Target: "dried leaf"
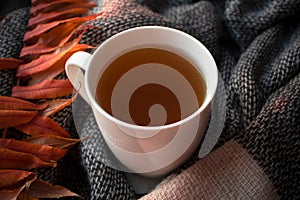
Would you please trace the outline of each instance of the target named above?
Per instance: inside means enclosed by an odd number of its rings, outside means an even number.
[[[48,3],[52,1],[60,1],[58,0],[31,0],[32,7],[33,7],[41,3]]]
[[[91,8],[95,7],[96,4],[95,3],[90,1],[66,0],[61,0],[59,1],[54,1],[47,3],[41,3],[36,6],[33,6],[30,10],[31,15],[34,16],[38,14],[43,12],[43,13],[47,12],[56,11],[61,11],[74,8],[78,8],[78,7],[91,9]]]
[[[64,72],[64,68],[62,67],[56,67],[54,68],[49,68],[45,70],[34,74],[30,76],[30,80],[27,83],[28,86],[33,85],[40,83],[44,81],[53,79],[59,75],[60,74]]]
[[[84,44],[80,44],[72,43],[65,47],[66,49],[59,52],[55,54],[48,54],[40,56],[39,58],[23,65],[21,65],[17,71],[17,76],[22,77],[28,76],[37,73],[41,72],[50,68],[52,68],[52,70],[57,68],[64,69],[64,67],[65,63],[70,56],[74,53],[78,51],[82,51],[88,48],[91,48],[91,46]]]
[[[55,99],[57,100],[53,100],[49,102],[49,107],[39,114],[42,116],[50,116],[54,114],[60,110],[61,110],[71,104],[74,101],[71,99]]]
[[[43,54],[50,53],[54,52],[56,50],[66,44],[66,43],[72,35],[72,34],[75,30],[80,24],[70,23],[66,23],[54,28],[46,33],[39,36],[38,41],[32,45],[23,47],[21,51],[20,56],[24,59],[28,60],[32,57],[38,57]]]
[[[25,187],[25,185],[24,185],[22,186],[21,186],[18,188],[11,190],[5,189],[0,191],[0,194],[1,200],[17,200],[17,199],[19,195]]]
[[[56,167],[56,162],[48,162],[44,161],[33,155],[28,153],[24,153],[4,148],[0,148],[0,169],[30,169],[42,167]]]
[[[22,48],[21,54],[23,60],[31,61],[38,58],[42,55],[46,54],[46,53],[50,54],[57,53],[69,50],[76,47],[81,49],[79,50],[84,50],[88,48],[96,48],[88,45],[78,44],[86,31],[91,28],[100,28],[98,27],[92,26],[85,24],[79,27],[73,27],[68,26],[71,24],[64,24],[68,27],[56,27],[49,31],[39,36],[37,41],[31,46],[26,46]],[[95,18],[99,15],[88,16],[88,19]],[[23,65],[20,67],[29,67]],[[78,18],[79,23],[81,18]],[[33,65],[30,62],[29,66]],[[19,66],[19,71],[21,70]],[[85,22],[87,19],[84,19]],[[68,29],[70,32],[69,34]],[[55,37],[52,36],[55,35]],[[70,18],[73,19],[75,18]]]
[[[80,44],[75,44],[75,46],[70,49],[69,49],[67,53],[62,56],[64,57],[60,60],[59,60],[44,70],[39,72],[34,72],[31,76],[30,74],[30,79],[27,84],[30,85],[32,85],[40,83],[43,81],[53,79],[64,71],[65,65],[66,60],[74,53],[77,51],[82,50],[82,51],[88,48],[95,48],[93,47],[92,47]],[[38,68],[39,71],[43,64],[42,63]],[[46,67],[48,64],[49,63],[45,63]]]
[[[46,69],[50,66],[57,61],[59,56],[56,54],[46,54],[48,55],[43,55],[37,59],[34,60],[28,63],[21,65],[20,66],[17,71],[17,73],[16,75],[20,77],[24,77],[40,71],[42,71]]]
[[[41,116],[50,116],[63,109],[68,106],[77,98],[78,94],[78,92],[76,92],[74,96],[72,98],[68,99],[58,99],[47,102],[49,103],[49,105],[46,109],[41,112],[40,113]]]
[[[8,64],[0,59],[0,70],[3,65],[5,69],[18,68],[18,77],[26,77],[27,81],[31,78],[29,84],[34,84],[29,86],[14,86],[12,93],[12,97],[0,97],[0,127],[13,126],[27,134],[33,135],[33,137],[25,141],[9,139],[0,139],[0,169],[9,169],[5,171],[0,170],[0,199],[36,200],[38,198],[56,198],[68,196],[80,196],[60,186],[54,186],[42,180],[36,180],[36,175],[30,172],[11,169],[31,169],[41,167],[56,167],[56,161],[66,154],[68,148],[81,140],[77,139],[70,139],[70,134],[66,131],[53,120],[45,116],[37,116],[38,111],[46,110],[40,114],[51,115],[71,104],[74,99],[55,100],[51,101],[51,105],[44,103],[40,105],[19,99],[17,98],[34,99],[54,98],[67,95],[73,93],[73,88],[68,80],[51,80],[63,71],[66,60],[75,52],[80,50],[84,50],[90,47],[81,45],[70,46],[64,45],[74,38],[71,33],[85,21],[97,17],[95,16],[81,17],[81,18],[66,20],[64,19],[80,16],[89,13],[89,9],[95,6],[94,2],[86,0],[32,0],[31,17],[28,24],[29,29],[36,27],[24,40],[27,44],[34,44],[23,48],[21,54],[23,60],[29,59],[36,59],[37,61],[28,65],[20,60],[9,60]],[[39,56],[47,54],[49,57],[38,60]],[[66,22],[56,22],[53,20],[61,20]],[[9,118],[4,120],[4,114]],[[43,23],[48,23],[48,25],[42,26]],[[44,144],[35,144],[43,141]],[[53,27],[48,26],[53,22]],[[54,57],[49,56],[54,52]],[[31,119],[28,113],[31,112]],[[73,43],[78,43],[79,39]],[[45,143],[53,144],[51,146]]]
[[[55,35],[55,37],[60,37],[61,39],[72,34],[66,34],[60,30],[65,30],[65,28],[70,29],[70,27],[74,27],[74,29],[83,23],[89,20],[96,18],[99,14],[95,14],[97,15],[91,15],[83,17],[75,17],[73,18],[56,21],[44,24],[40,24],[34,29],[25,33],[23,40],[26,44],[30,44],[37,43],[38,39],[38,38],[42,37],[45,42],[47,39],[44,38],[55,38],[53,33],[58,31],[53,31],[53,29],[57,29],[61,31],[59,35]],[[65,36],[63,37],[61,35],[61,34]]]
[[[37,111],[32,111],[14,110],[0,110],[0,129],[16,126],[20,125],[25,124],[31,121],[38,113]]]
[[[50,53],[54,52],[57,48],[57,47],[50,46],[46,44],[43,44],[37,43],[35,44],[30,46],[26,46],[22,48],[20,55],[24,60],[33,60],[38,58],[39,56],[40,55],[48,53]]]
[[[18,68],[22,63],[23,65],[24,61],[18,59],[12,58],[0,58],[0,69],[13,69]]]
[[[29,180],[31,180],[35,178],[37,176],[32,172],[20,170],[6,169],[0,169],[0,190],[7,189],[7,188],[11,189],[15,189],[15,187],[18,187],[20,182],[25,183]]]
[[[32,197],[24,192],[21,192],[18,196],[17,200],[40,200],[37,198]]]
[[[76,17],[89,13],[89,9],[85,8],[72,8],[74,9],[70,9],[63,11],[55,11],[47,13],[41,13],[35,16],[30,18],[28,22],[28,26],[29,28],[33,28],[37,26],[39,24],[47,23],[53,21],[65,19],[69,18]]]
[[[36,156],[42,160],[46,161],[47,162],[57,161],[63,157],[67,152],[67,150],[63,149],[55,148],[51,146],[35,144],[24,141],[9,139],[0,138],[0,147],[16,151],[25,153],[29,153]]]
[[[20,200],[20,195],[26,186],[36,179],[36,174],[35,174],[31,172],[20,170],[4,169],[0,169],[0,194],[1,200],[3,199],[7,199],[11,200],[12,199],[16,199]]]
[[[53,1],[61,1],[59,0],[31,0],[31,2],[33,6],[33,7],[39,5],[37,4],[45,3],[49,3]],[[73,0],[71,1],[76,2],[88,1],[90,0]]]
[[[49,134],[45,135],[39,135],[31,137],[26,139],[26,141],[31,143],[43,145],[49,145],[53,147],[60,148],[68,148],[81,141],[80,139],[67,138],[54,135],[50,135]]]
[[[0,110],[43,110],[48,107],[49,104],[46,102],[42,104],[38,105],[24,100],[12,97],[4,96],[0,96]]]
[[[54,186],[44,181],[37,179],[36,180],[32,182],[27,190],[24,191],[29,195],[33,197],[40,198],[58,198],[70,196],[74,196],[77,197],[82,198],[81,196],[61,186],[56,185]]]
[[[46,80],[42,82],[31,86],[17,86],[13,87],[12,92],[12,96],[15,97],[27,99],[37,99],[50,98],[54,98],[63,96],[71,94],[73,92],[73,88],[71,83],[67,80]]]
[[[58,136],[70,138],[71,137],[69,133],[65,130],[56,122],[50,118],[49,117],[41,116],[36,116],[34,119],[29,122],[29,123],[14,127],[17,129],[23,132],[32,136],[47,134],[57,135]]]

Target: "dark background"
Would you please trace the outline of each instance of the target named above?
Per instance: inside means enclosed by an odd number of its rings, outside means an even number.
[[[4,17],[9,13],[12,11],[17,9],[20,8],[27,6],[30,6],[31,4],[31,0],[0,0],[0,17]]]

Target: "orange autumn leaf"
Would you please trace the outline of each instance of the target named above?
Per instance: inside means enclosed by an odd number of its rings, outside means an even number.
[[[35,44],[30,46],[26,46],[22,48],[20,55],[24,60],[33,60],[39,57],[39,55],[46,54],[46,53],[50,53],[54,52],[57,48],[58,47],[54,47],[44,44],[37,43]]]
[[[43,55],[37,59],[34,60],[28,63],[21,65],[20,66],[17,71],[17,76],[22,77],[24,77],[40,71],[42,71],[46,69],[50,66],[57,61],[58,57],[57,59],[58,55],[56,54],[45,54],[47,55]]]
[[[0,110],[0,129],[16,126],[28,123],[29,122],[36,116],[37,116],[38,112],[36,111],[32,111],[14,110]]]
[[[55,1],[61,1],[59,0],[31,0],[31,2],[33,6],[33,7],[43,3],[49,3]],[[73,0],[71,1],[76,2],[88,1],[90,0]]]
[[[83,23],[89,20],[96,18],[98,14],[95,15],[91,15],[83,17],[75,17],[73,18],[56,21],[44,24],[39,24],[36,28],[25,33],[23,40],[26,43],[37,43],[39,38],[44,38],[44,40],[39,42],[45,44],[45,38],[52,38],[60,37],[61,39],[71,35],[70,33],[66,35],[65,29],[69,30],[70,28],[74,27],[74,29]],[[52,32],[53,29],[64,30],[64,32],[60,32],[60,35],[55,35],[55,37],[53,37],[53,33],[58,31],[56,31]],[[66,32],[70,32],[68,31],[66,31]],[[22,52],[21,55],[22,57]]]
[[[47,162],[40,159],[38,157],[28,153],[24,153],[0,147],[0,169],[30,169],[42,167],[56,167],[56,162]]]
[[[61,52],[54,54],[46,54],[39,57],[39,58],[32,61],[23,65],[21,65],[17,71],[17,76],[22,77],[32,75],[36,73],[41,72],[50,68],[59,68],[64,69],[64,67],[65,63],[70,56],[74,53],[78,51],[82,51],[88,48],[91,48],[91,46],[84,44],[77,44],[72,43],[65,47],[66,49],[63,48],[59,49]]]
[[[46,101],[45,103],[38,105],[33,103],[20,99],[12,97],[4,96],[0,96],[0,110],[42,110],[46,109],[49,105]]]
[[[63,157],[67,152],[67,150],[63,149],[55,148],[51,146],[35,144],[24,141],[9,139],[0,138],[0,147],[16,151],[25,153],[29,153],[36,156],[42,160],[49,162],[53,161],[57,161]]]
[[[89,9],[95,7],[96,3],[91,1],[65,0],[61,0],[59,1],[54,1],[47,3],[41,3],[37,5],[32,7],[30,10],[31,15],[35,16],[36,15],[39,13],[43,12],[58,11],[62,11],[68,9],[81,7],[83,8],[87,8]]]
[[[48,3],[52,1],[60,1],[58,0],[31,0],[32,7],[33,6],[35,6],[41,3]]]
[[[53,100],[48,102],[49,106],[46,109],[39,113],[42,116],[50,116],[63,109],[71,104],[77,98],[78,94],[78,92],[76,92],[74,96],[72,98],[68,99],[59,99]]]
[[[42,180],[36,179],[37,180],[33,181],[25,191],[25,193],[33,197],[40,198],[58,198],[72,196],[82,198],[81,196],[61,186],[55,185],[54,186]]]
[[[29,61],[32,60],[37,59],[41,56],[45,54],[57,54],[60,52],[66,51],[67,49],[71,49],[75,46],[79,46],[78,47],[83,49],[84,50],[88,48],[95,48],[85,44],[78,44],[85,30],[91,27],[94,28],[91,26],[85,25],[81,28],[78,28],[78,30],[72,27],[62,27],[56,28],[47,33],[40,36],[38,42],[30,46],[26,46],[22,48],[20,56],[24,59]],[[25,67],[25,68],[32,65],[32,63],[28,63],[30,64],[25,64],[20,66],[21,68]],[[75,40],[70,39],[76,34],[79,34],[81,31],[81,33]],[[53,35],[57,35],[57,37],[53,37]],[[70,34],[68,34],[68,31],[70,31]],[[19,67],[19,71],[21,70]]]
[[[63,72],[64,72],[64,68],[60,66],[59,68],[58,66],[54,68],[49,68],[45,70],[34,74],[30,76],[30,80],[27,83],[28,86],[37,84],[42,82],[46,80],[50,80],[53,79]]]
[[[25,185],[23,185],[15,189],[6,189],[0,190],[0,194],[1,200],[19,200],[18,196],[19,196],[22,191],[23,189],[24,191]]]
[[[27,99],[37,99],[50,98],[54,98],[63,96],[71,94],[73,92],[73,88],[71,83],[67,80],[56,80],[52,79],[54,80],[46,80],[40,83],[34,85],[28,86],[14,86],[12,90],[12,96],[15,97]]]
[[[54,135],[46,134],[48,135],[39,135],[31,137],[26,139],[26,141],[31,143],[43,145],[48,145],[57,148],[68,148],[81,141],[80,139],[67,138]]]
[[[21,182],[25,182],[24,183],[35,178],[37,176],[32,172],[20,170],[6,169],[0,169],[0,190],[4,189],[5,188],[12,188],[17,185]]]
[[[37,198],[32,197],[24,192],[22,192],[18,195],[17,200],[40,200]]]
[[[39,24],[47,23],[52,21],[65,19],[75,17],[90,13],[88,8],[72,8],[74,9],[70,9],[63,11],[55,11],[47,13],[41,13],[35,16],[30,18],[28,22],[28,26],[29,28],[33,28],[37,26]]]
[[[59,159],[63,156],[69,147],[80,141],[80,139],[72,139],[67,131],[66,131],[53,120],[47,117],[37,116],[40,114],[52,115],[72,103],[72,99],[65,99],[62,101],[53,100],[51,105],[44,99],[61,97],[73,93],[73,88],[68,80],[52,80],[59,74],[64,71],[64,61],[70,55],[64,55],[51,65],[43,66],[44,63],[38,63],[39,67],[23,70],[29,74],[20,75],[17,85],[13,88],[12,95],[12,99],[0,99],[0,110],[5,110],[6,114],[12,110],[25,112],[31,110],[38,113],[32,119],[25,123],[21,120],[22,124],[13,126],[26,133],[33,135],[31,138],[23,141],[10,139],[0,139],[0,168],[21,169],[26,169],[28,170],[39,167],[55,167],[57,162],[46,162]],[[65,45],[79,35],[82,32],[72,32],[86,21],[96,17],[95,16],[77,17],[89,13],[89,9],[95,6],[94,2],[87,0],[32,0],[31,17],[27,29],[38,32],[31,32],[38,35],[30,35],[30,40],[25,40],[23,49],[20,57],[23,61],[10,61],[9,67],[21,69],[25,62],[31,61],[38,58],[42,55],[55,53],[57,55],[64,51],[69,52]],[[40,180],[36,180],[36,174],[20,170],[20,174],[16,173],[11,175],[15,182],[11,181],[9,188],[0,188],[0,199],[35,200],[39,198],[57,198],[67,196],[80,196],[60,186],[55,186]],[[36,101],[28,102],[21,99],[29,99],[31,100],[42,99],[46,102],[31,103]],[[63,21],[71,17],[69,24],[55,21],[59,20]],[[1,178],[11,176],[2,174],[0,170],[0,186],[2,182]],[[14,115],[11,121],[20,123],[17,117]],[[54,25],[52,28],[47,28],[50,23]],[[35,144],[43,140],[44,144]],[[0,126],[2,122],[1,113],[0,115]],[[50,60],[46,60],[45,63],[50,63]],[[45,133],[50,133],[46,137]],[[31,173],[27,176],[26,177],[26,173]],[[89,47],[81,49],[84,50]]]
[[[12,58],[0,58],[0,69],[13,69],[18,68],[22,63],[23,65],[24,61],[18,59]]]
[[[40,113],[41,116],[50,116],[61,110],[71,104],[74,101],[71,99],[58,99],[50,101],[49,102],[49,107]]]
[[[24,46],[21,51],[20,56],[27,60],[33,57],[38,57],[43,54],[50,53],[54,52],[55,51],[67,43],[72,36],[72,33],[76,31],[75,28],[76,28],[81,24],[77,23],[82,21],[78,20],[77,19],[76,23],[64,23],[43,34],[38,37],[38,41],[37,41],[32,45],[28,46]],[[79,41],[79,39],[77,39],[74,43]],[[57,37],[52,37],[55,35]]]
[[[32,85],[40,83],[43,81],[53,79],[64,71],[65,63],[66,61],[72,54],[73,53],[77,51],[82,50],[82,51],[88,48],[95,48],[85,45],[79,44],[75,44],[70,50],[69,48],[63,56],[62,54],[63,58],[60,60],[59,60],[52,65],[51,66],[47,66],[50,63],[47,63],[42,64],[39,66],[29,69],[31,72],[35,70],[37,70],[30,75],[30,79],[27,84],[30,85]],[[40,71],[40,70],[44,64],[46,65],[47,68],[42,71]],[[24,70],[23,72],[28,74],[28,70]],[[63,50],[62,47],[61,50]]]
[[[21,200],[36,200],[43,197],[52,198],[57,198],[65,196],[76,196],[80,198],[82,197],[68,190],[61,186],[54,186],[44,181],[37,179],[37,175],[32,172],[20,170],[6,169],[0,169],[0,194],[1,200],[10,200],[14,199]]]
[[[57,135],[58,136],[70,138],[71,137],[69,133],[65,130],[56,122],[50,118],[49,117],[41,116],[36,116],[34,119],[29,122],[29,123],[18,126],[15,126],[15,128],[29,135],[33,136],[47,134]]]

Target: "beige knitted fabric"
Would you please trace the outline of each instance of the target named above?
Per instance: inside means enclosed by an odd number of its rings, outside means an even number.
[[[179,175],[175,177],[170,177],[170,180],[160,185],[153,191],[141,199],[143,200],[157,199],[161,200],[166,199],[215,199],[262,199],[266,200],[271,199],[279,199],[271,183],[262,170],[244,149],[239,144],[232,140],[214,152],[204,159],[199,161],[191,167],[184,171]]]

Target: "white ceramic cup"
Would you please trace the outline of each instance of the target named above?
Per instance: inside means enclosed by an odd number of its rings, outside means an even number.
[[[129,171],[147,176],[159,176],[167,174],[182,164],[194,153],[200,142],[205,132],[209,120],[211,104],[216,91],[218,80],[218,71],[213,57],[203,44],[188,34],[178,30],[170,28],[157,26],[144,26],[126,30],[111,37],[105,41],[91,54],[84,52],[77,52],[70,57],[66,63],[66,72],[68,77],[75,89],[79,89],[79,93],[91,107],[100,130],[108,146],[115,156]],[[170,124],[158,126],[141,126],[120,120],[111,115],[101,108],[95,99],[96,91],[98,82],[103,72],[109,64],[111,62],[123,53],[136,48],[151,48],[164,49],[175,53],[183,57],[194,65],[205,80],[206,86],[206,94],[203,104],[193,113],[181,120]],[[174,83],[169,81],[172,73],[174,73],[175,78],[178,74],[167,67],[162,67],[158,64],[149,63],[152,64],[157,68],[162,68],[167,70],[152,70],[147,66],[139,66],[139,72],[124,78],[125,84],[121,83],[119,87],[115,90],[116,100],[112,105],[120,106],[124,101],[126,107],[126,100],[121,95],[129,96],[135,88],[144,83],[154,82],[161,84],[170,84],[165,87],[170,87],[174,93],[178,92],[181,99],[180,102],[184,108],[184,98],[192,98],[186,89],[182,89],[183,83],[180,78]],[[138,86],[128,86],[134,83]],[[121,96],[123,101],[118,101]]]

